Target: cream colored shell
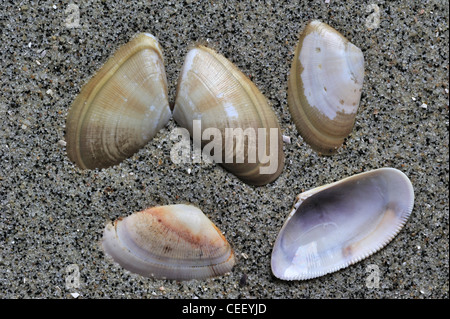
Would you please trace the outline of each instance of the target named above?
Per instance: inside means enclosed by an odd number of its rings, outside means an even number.
[[[298,130],[305,141],[315,150],[324,155],[330,155],[336,152],[353,129],[355,119],[360,101],[364,75],[364,58],[360,49],[351,43],[337,31],[328,25],[317,20],[309,23],[301,35],[296,50],[290,73],[288,85],[288,101],[290,112]]]
[[[230,272],[235,262],[234,254],[229,244],[218,228],[209,220],[201,210],[194,206],[190,205],[179,204],[149,208],[145,210],[117,220],[113,223],[108,223],[105,228],[102,244],[104,251],[124,268],[132,272],[149,277],[180,280],[201,279],[218,276]]]
[[[67,118],[66,131],[67,153],[70,159],[81,168],[103,168],[117,164],[132,155],[145,145],[170,119],[171,114],[168,102],[167,83],[162,52],[156,38],[149,33],[142,33],[135,36],[131,41],[119,48],[115,54],[110,58],[90,81],[84,86],[72,105]]]
[[[225,157],[225,138],[223,141],[221,165],[234,174],[246,183],[254,185],[263,185],[274,181],[280,174],[284,166],[284,157],[281,130],[276,116],[263,95],[251,81],[234,65],[224,57],[213,50],[203,46],[197,46],[188,52],[178,81],[177,94],[173,112],[174,118],[179,125],[188,129],[192,138],[193,132],[193,120],[200,120],[202,133],[206,128],[216,128],[220,130],[222,137],[225,137],[225,129],[242,128],[243,132],[247,129],[253,130],[258,136],[258,128],[265,129],[265,140],[266,154],[270,156],[270,160],[262,162],[260,156],[254,161],[249,160],[247,152],[243,163],[238,163],[235,153],[232,162],[226,164]],[[276,133],[276,141],[278,146],[275,152],[269,155],[270,143],[270,128]],[[261,167],[267,167],[271,164],[276,166],[270,173],[262,173]],[[202,146],[209,142],[204,140]],[[253,146],[258,148],[259,144]]]

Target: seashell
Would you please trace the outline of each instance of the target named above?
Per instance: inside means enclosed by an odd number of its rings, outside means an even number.
[[[194,140],[194,145],[201,146],[205,150],[205,145],[214,142],[214,160],[243,181],[252,185],[263,185],[274,181],[280,174],[284,166],[284,157],[281,130],[276,116],[265,98],[255,85],[234,65],[224,57],[213,50],[203,46],[198,46],[191,49],[187,54],[178,83],[176,99],[173,111],[173,115],[176,122],[189,131]],[[227,133],[232,131],[239,132],[240,128],[244,134],[250,132],[241,141],[232,144],[233,148],[227,150],[226,143]],[[212,129],[216,129],[220,131],[221,140],[212,139],[204,138],[204,133]],[[195,130],[194,121],[200,121],[202,142],[195,141]]]
[[[119,163],[132,155],[145,145],[169,121],[171,114],[168,102],[167,83],[162,52],[157,40],[153,35],[146,33],[139,33],[131,41],[119,48],[90,81],[84,86],[72,105],[67,117],[66,130],[67,151],[68,157],[81,168],[88,169],[108,167]]]
[[[313,278],[337,271],[361,260],[381,249],[396,236],[407,220],[412,210],[414,203],[414,192],[410,181],[405,174],[395,168],[383,168],[355,175],[334,183],[316,188],[298,195],[297,201],[279,233],[272,252],[271,265],[273,274],[280,279],[289,280],[301,280]]]
[[[353,129],[362,90],[364,74],[364,58],[360,49],[351,43],[337,31],[325,23],[316,20],[309,23],[301,35],[295,52],[295,56],[292,64],[288,84],[288,100],[289,108],[297,129],[305,141],[316,151],[324,155],[330,155],[336,152]]]
[[[205,216],[201,210],[191,205],[179,204],[149,208],[143,211],[135,213],[125,218],[120,218],[113,223],[108,223],[105,228],[102,243],[104,251],[125,269],[143,276],[179,280],[202,279],[221,275],[230,272],[235,262],[234,252],[225,238],[214,224]]]

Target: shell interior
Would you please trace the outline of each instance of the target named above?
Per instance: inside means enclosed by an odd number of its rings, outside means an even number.
[[[117,51],[82,89],[72,105],[67,117],[66,130],[67,153],[70,159],[82,168],[105,168],[119,163],[135,153],[144,146],[169,121],[171,114],[168,102],[167,83],[161,49],[155,37],[147,33],[140,33],[129,42],[121,47]]]
[[[271,182],[279,176],[284,166],[284,157],[281,130],[276,116],[263,95],[257,88],[237,67],[224,57],[211,49],[199,45],[188,52],[178,81],[177,94],[173,112],[174,118],[179,125],[189,130],[192,138],[194,129],[194,120],[201,120],[202,147],[212,142],[217,142],[218,146],[211,154],[217,162],[248,184],[257,185],[263,185]],[[238,132],[240,128],[245,135],[243,141],[243,153],[237,152],[237,138],[232,152],[226,152],[226,144],[227,130]],[[220,130],[221,141],[203,136],[204,131],[210,128]],[[238,154],[243,157],[243,161],[238,160]],[[257,154],[254,158],[249,154]],[[261,138],[262,143],[257,142]]]
[[[286,280],[299,280],[308,279],[324,275],[341,269],[359,261],[379,250],[395,237],[407,220],[412,210],[414,202],[414,195],[411,183],[404,173],[392,168],[384,168],[355,175],[337,182],[311,190],[298,196],[298,200],[282,228],[274,245],[271,263],[273,272],[276,277]]]
[[[234,253],[225,238],[212,222],[205,216],[201,210],[191,205],[179,205],[154,207],[107,224],[105,228],[102,244],[105,252],[124,268],[130,271],[144,276],[165,279],[185,280],[196,279],[202,279],[221,275],[230,272],[235,262]]]
[[[288,83],[288,100],[289,108],[297,129],[305,141],[315,150],[325,155],[330,155],[336,152],[353,128],[360,100],[364,75],[364,58],[360,49],[351,43],[343,36],[333,28],[322,22],[315,20],[308,24],[300,37],[292,65]]]

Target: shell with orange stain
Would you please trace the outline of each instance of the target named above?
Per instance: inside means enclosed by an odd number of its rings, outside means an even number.
[[[180,280],[201,279],[218,276],[230,272],[235,262],[233,250],[218,228],[210,221],[202,211],[194,206],[181,204],[149,208],[145,210],[117,220],[106,225],[102,244],[105,252],[124,268],[132,272],[149,277]]]

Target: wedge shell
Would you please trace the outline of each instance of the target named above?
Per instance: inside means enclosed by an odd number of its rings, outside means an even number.
[[[200,121],[202,133],[209,128],[217,128],[221,133],[222,138],[220,164],[246,183],[253,185],[263,185],[274,181],[280,174],[284,166],[284,156],[281,131],[275,114],[262,94],[252,82],[232,63],[224,57],[213,50],[203,46],[197,46],[188,52],[179,78],[176,99],[173,112],[174,118],[179,125],[189,130],[192,138],[193,134],[194,119]],[[250,143],[246,138],[244,148],[257,154],[254,161],[247,151],[243,155],[244,159],[241,163],[237,159],[236,142],[235,145],[234,154],[226,154],[225,139],[227,129],[240,129],[244,132],[254,132],[255,142],[260,138],[265,142]],[[202,148],[212,140],[203,139],[201,144]],[[264,158],[258,154],[264,148],[266,152],[261,152],[269,157]],[[234,160],[227,161],[227,157]]]
[[[297,197],[297,201],[282,228],[274,245],[271,261],[272,271],[276,277],[286,280],[303,280],[321,276],[342,269],[367,257],[382,248],[395,237],[406,222],[411,213],[414,203],[414,196],[412,184],[405,174],[394,168],[383,168],[352,176],[331,184],[316,188],[301,194]]]
[[[146,33],[140,33],[129,42],[121,47],[117,51],[82,89],[72,105],[67,117],[66,130],[67,153],[69,158],[81,168],[85,169],[102,168],[108,167],[119,163],[132,155],[144,146],[170,119],[171,113],[168,102],[167,83],[162,52],[157,40],[153,35]]]
[[[352,132],[360,100],[364,75],[364,59],[362,51],[350,42],[337,31],[325,23],[316,20],[309,23],[301,35],[297,46],[288,81],[288,103],[291,114],[298,131],[305,141],[316,151],[324,155],[334,154],[343,143],[346,137]]]
[[[230,272],[235,262],[234,252],[225,238],[219,230],[204,214],[201,210],[191,205],[178,204],[165,206],[153,207],[107,224],[104,230],[102,245],[105,252],[124,268],[130,271],[144,276],[165,279],[183,280],[202,279],[218,276]]]

